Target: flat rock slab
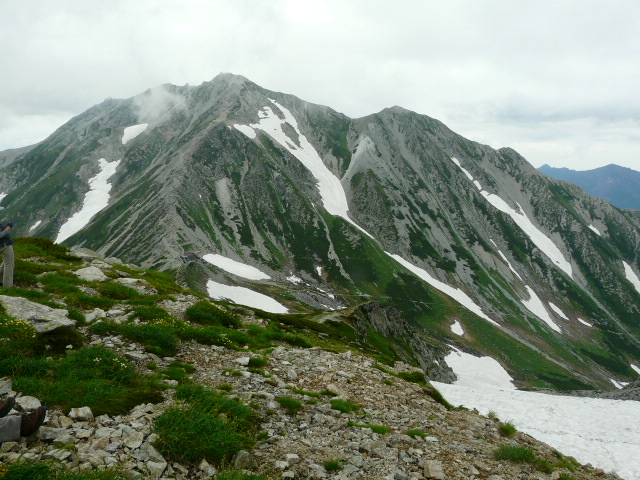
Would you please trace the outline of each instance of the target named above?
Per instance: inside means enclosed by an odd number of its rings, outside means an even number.
[[[0,301],[4,306],[9,315],[15,318],[27,321],[36,329],[37,333],[45,333],[61,327],[72,327],[76,325],[76,321],[68,318],[68,311],[65,309],[55,309],[38,303],[32,302],[24,298],[0,295]]]

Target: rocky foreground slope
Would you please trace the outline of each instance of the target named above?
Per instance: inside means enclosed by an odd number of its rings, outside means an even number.
[[[258,441],[253,449],[238,452],[223,469],[227,472],[229,466],[257,475],[234,478],[433,479],[572,479],[619,478],[588,466],[581,466],[526,434],[509,432],[498,419],[485,417],[465,409],[449,409],[435,400],[431,386],[420,380],[421,374],[417,368],[398,362],[393,366],[384,366],[356,349],[298,348],[285,344],[259,352],[216,345],[203,345],[193,341],[183,342],[174,356],[158,356],[145,350],[143,345],[117,335],[98,335],[86,324],[78,328],[86,345],[101,345],[117,353],[145,374],[168,367],[175,361],[194,367],[188,379],[164,380],[169,388],[186,383],[199,384],[241,400],[256,412]],[[154,422],[166,409],[181,403],[168,388],[163,403],[138,405],[126,414],[94,416],[90,409],[79,405],[64,413],[53,405],[45,424],[34,438],[2,444],[0,458],[5,466],[25,460],[55,461],[81,471],[117,466],[133,478],[186,479],[216,478],[220,467],[204,460],[190,463],[181,463],[163,456],[157,447],[158,436]],[[107,283],[132,284],[144,296],[153,292],[142,278],[112,277],[119,264],[106,262],[85,253],[85,265],[73,266],[76,271],[91,272]],[[83,312],[88,324],[99,322],[125,324],[131,320],[127,313],[129,306],[124,302],[106,310],[92,309]],[[181,292],[157,303],[177,319],[185,319],[185,311],[201,299]],[[496,451],[507,446],[520,447],[532,453],[530,463],[521,463],[496,459]],[[260,312],[242,309],[242,330],[270,322]],[[20,409],[37,408],[38,400],[15,390]],[[252,359],[267,359],[258,369]]]

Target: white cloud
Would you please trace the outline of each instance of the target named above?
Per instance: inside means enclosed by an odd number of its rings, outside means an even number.
[[[544,163],[584,168],[616,163],[637,169],[640,147],[637,125],[640,121],[640,101],[635,92],[640,68],[636,58],[640,35],[636,25],[640,4],[627,0],[611,4],[543,0],[534,4],[453,0],[449,2],[402,2],[391,9],[381,0],[342,2],[335,0],[253,2],[249,0],[169,2],[115,0],[107,4],[96,0],[60,0],[55,6],[31,0],[4,6],[0,22],[0,59],[5,75],[0,76],[0,109],[16,119],[10,126],[0,122],[0,149],[19,147],[42,139],[52,132],[50,117],[68,119],[108,97],[127,98],[160,84],[199,84],[222,72],[238,73],[269,89],[290,93],[309,101],[330,106],[356,118],[395,104],[439,119],[460,134],[495,147],[514,146],[536,167]]]

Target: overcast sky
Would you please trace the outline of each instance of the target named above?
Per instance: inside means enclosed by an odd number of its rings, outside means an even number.
[[[351,117],[360,117],[396,105],[436,118],[467,138],[498,148],[508,146],[522,153],[536,168],[544,163],[583,170],[614,163],[640,170],[640,1],[511,0],[417,1],[339,0],[316,1],[290,0],[107,0],[0,0],[0,150],[29,145],[44,139],[65,122],[108,97],[126,99],[162,83],[198,85],[222,72],[240,74],[268,89],[293,94],[307,101],[327,105]]]

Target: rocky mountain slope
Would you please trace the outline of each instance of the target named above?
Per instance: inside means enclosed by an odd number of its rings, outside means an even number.
[[[589,194],[606,200],[616,207],[623,209],[633,209],[640,210],[640,172],[613,164],[586,171],[577,171],[565,168],[555,168],[545,164],[537,170],[552,178],[573,183],[584,189]]]
[[[202,300],[152,272],[80,249],[73,256],[44,242],[20,240],[17,246],[22,273],[15,288],[3,290],[0,338],[12,329],[11,343],[0,339],[0,375],[10,375],[13,381],[0,392],[18,396],[18,409],[29,411],[44,401],[50,406],[46,423],[34,437],[1,445],[0,458],[8,475],[30,472],[75,472],[75,480],[107,467],[101,479],[145,478],[172,479],[226,479],[263,480],[279,478],[388,479],[615,479],[619,477],[585,466],[497,420],[463,409],[454,409],[436,395],[419,368],[398,361],[392,365],[379,363],[385,352],[372,350],[379,358],[366,354],[356,335],[349,340],[321,324],[291,328],[302,320],[294,315],[275,316],[256,310],[206,302],[217,314],[208,321],[227,319],[215,326],[191,310]],[[215,418],[237,435],[239,426],[249,431],[255,442],[224,452],[225,442],[216,442],[211,450],[199,450],[201,442],[217,433],[212,429],[201,437],[190,432],[191,424],[204,421],[206,408],[190,409],[190,393],[204,387],[215,399],[222,399],[225,411],[214,410]],[[150,403],[132,397],[127,408],[122,403],[132,368],[143,382],[163,393]],[[162,418],[180,412],[177,430],[187,432],[176,450],[168,440],[176,433],[163,429]],[[288,333],[259,346],[252,341],[262,329],[275,333],[289,325]],[[78,359],[88,359],[91,376],[75,369],[69,384],[63,371],[78,367]],[[85,396],[104,370],[108,372],[98,396]],[[166,336],[179,332],[184,335],[168,356]],[[55,371],[58,364],[66,366],[56,376],[32,371],[36,368]],[[6,353],[20,347],[24,364]],[[251,423],[240,423],[238,412],[250,412]],[[141,307],[155,305],[160,322]],[[25,312],[14,305],[28,303],[29,319],[21,320]],[[162,341],[157,334],[158,328],[166,333]],[[37,272],[36,280],[26,272]],[[32,336],[29,327],[40,332]],[[31,377],[45,377],[44,383]]]
[[[450,380],[453,374],[439,361],[451,346],[497,358],[521,385],[534,388],[579,389],[604,388],[636,379],[640,356],[640,232],[637,217],[568,184],[544,177],[512,149],[495,150],[458,136],[437,120],[396,107],[353,120],[327,107],[310,104],[292,96],[264,89],[242,77],[224,74],[197,87],[164,85],[127,100],[107,100],[75,118],[0,172],[4,219],[20,219],[15,230],[22,235],[44,236],[69,245],[82,246],[149,267],[170,271],[183,283],[211,296],[248,304],[256,299],[266,310],[359,318],[359,334],[380,336],[406,361],[420,365],[433,379]]]

